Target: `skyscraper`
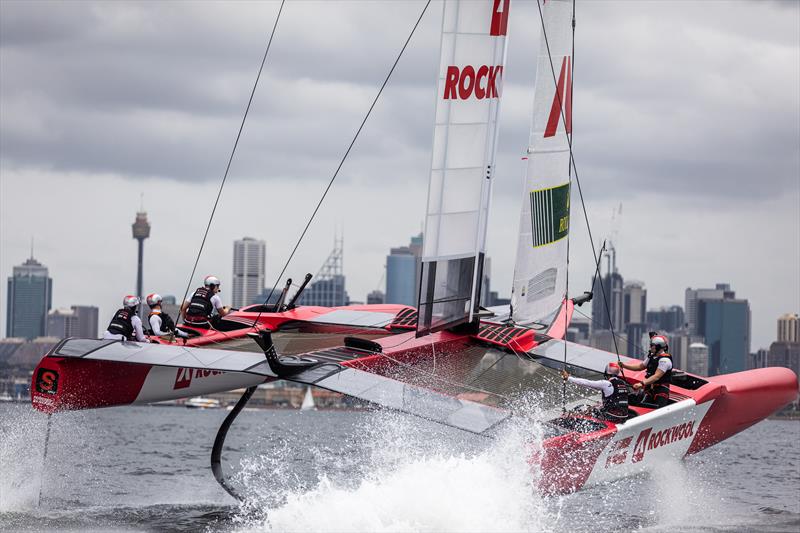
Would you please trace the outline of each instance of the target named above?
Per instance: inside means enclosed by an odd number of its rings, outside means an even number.
[[[385,303],[399,304],[412,306],[416,306],[419,289],[419,269],[422,244],[422,233],[412,238],[409,245],[390,249],[390,253],[387,257],[386,270],[386,290]]]
[[[721,283],[717,283],[715,289],[695,289],[687,288],[685,292],[685,319],[689,333],[698,333],[698,302],[701,300],[714,300],[731,299],[735,297],[735,293],[730,288],[730,284]]]
[[[77,317],[78,324],[75,336],[87,338],[96,338],[98,335],[98,319],[99,309],[94,306],[76,306],[72,305],[71,309]]]
[[[650,327],[659,332],[670,332],[678,330],[684,327],[685,323],[685,316],[683,308],[677,304],[669,307],[661,307],[660,309],[647,311],[647,322]]]
[[[708,374],[709,351],[708,346],[700,342],[696,342],[689,345],[688,349],[686,370],[690,373],[702,376],[707,376]]]
[[[700,299],[697,303],[697,330],[705,339],[705,343],[709,349],[709,375],[714,375],[742,371],[747,368],[750,351],[751,327],[749,304],[747,300],[730,297],[722,299]]]
[[[50,337],[64,338],[69,337],[78,337],[78,317],[74,311],[70,309],[54,309],[49,312],[47,318],[46,335]]]
[[[795,343],[800,342],[800,317],[796,314],[785,314],[778,319],[777,328],[777,342],[784,342]]]
[[[265,279],[265,254],[266,246],[264,241],[254,239],[249,237],[234,241],[232,296],[232,306],[237,309],[251,304],[256,296],[263,290]]]
[[[32,253],[30,258],[21,265],[13,267],[12,276],[8,278],[7,307],[7,320],[6,333],[8,337],[19,337],[31,339],[45,335],[47,314],[52,305],[52,280],[49,276],[47,267],[35,260]]]

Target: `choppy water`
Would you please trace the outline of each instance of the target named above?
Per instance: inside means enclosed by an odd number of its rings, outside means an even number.
[[[524,458],[536,433],[530,428],[513,428],[493,442],[400,415],[378,412],[247,411],[241,414],[229,435],[225,461],[236,483],[252,498],[240,506],[217,485],[209,469],[210,446],[226,411],[152,407],[130,407],[62,414],[54,418],[48,458],[42,467],[45,416],[24,405],[0,405],[0,530],[149,531],[597,531],[800,531],[800,422],[765,421],[727,441],[684,462],[668,465],[657,475],[626,480],[563,497],[539,498]],[[41,485],[42,501],[36,506]]]

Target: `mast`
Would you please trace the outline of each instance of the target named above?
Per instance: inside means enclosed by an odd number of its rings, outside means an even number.
[[[510,0],[446,1],[443,6],[442,34],[432,158],[420,279],[418,336],[473,320],[473,316],[478,310],[491,186],[494,172],[499,109],[504,72]]]

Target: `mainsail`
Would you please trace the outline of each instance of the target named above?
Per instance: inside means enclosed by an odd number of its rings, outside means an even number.
[[[571,135],[572,72],[570,33],[572,4],[570,0],[551,0],[543,4],[544,29],[540,41],[534,97],[534,105],[528,152],[528,159],[511,302],[513,322],[520,325],[542,324],[547,327],[554,319],[566,295],[567,273],[567,237],[569,232],[570,208],[569,146],[567,135]],[[554,81],[553,70],[558,80]]]
[[[444,1],[443,21],[432,161],[426,214],[419,306],[418,335],[471,320],[478,308],[485,243],[487,219],[496,148],[499,105],[501,96],[506,52],[506,39],[510,0],[482,0],[471,2]]]

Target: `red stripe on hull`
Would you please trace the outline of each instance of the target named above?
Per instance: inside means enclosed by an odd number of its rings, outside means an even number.
[[[572,433],[558,437],[547,439],[543,444],[541,453],[534,456],[531,466],[540,468],[539,489],[546,494],[562,494],[574,492],[580,489],[584,486],[596,464],[600,455],[616,432],[616,427],[610,426],[605,429],[593,433],[585,434]]]

